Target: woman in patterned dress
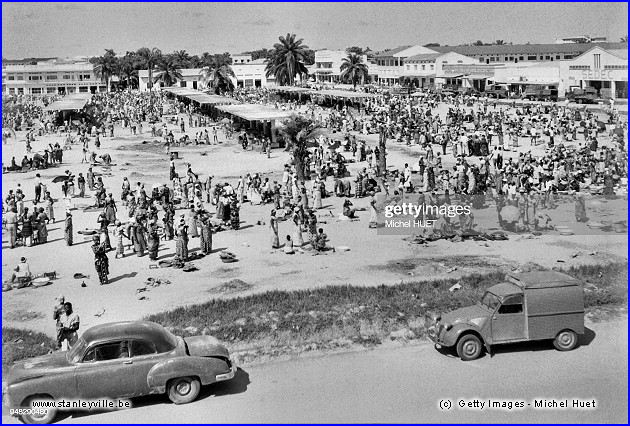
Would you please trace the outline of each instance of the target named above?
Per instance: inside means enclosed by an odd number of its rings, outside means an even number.
[[[124,232],[124,228],[120,221],[117,220],[115,223],[117,227],[116,230],[116,242],[117,242],[115,258],[119,258],[117,256],[124,257],[124,250],[123,237],[129,238]]]
[[[308,217],[307,221],[308,225],[308,229],[307,233],[308,239],[312,247],[314,248],[316,247],[317,231],[317,218],[312,210],[311,210]]]
[[[273,233],[272,238],[272,248],[276,249],[280,247],[278,231],[278,222],[276,216],[276,211],[272,209],[271,213],[270,222],[270,229],[271,227]]]
[[[209,214],[203,214],[200,223],[201,232],[200,235],[200,248],[202,252],[207,255],[211,253],[212,249],[212,237],[213,227],[210,218]]]
[[[316,178],[313,185],[312,192],[313,204],[313,208],[317,209],[321,209],[322,207],[322,202],[321,193],[322,195],[321,186],[321,182],[319,178]]]
[[[159,245],[159,241],[158,228],[155,219],[149,222],[147,229],[148,241],[148,248],[147,248],[149,255],[149,260],[156,260],[157,258]]]
[[[112,247],[111,246],[108,230],[109,221],[106,216],[104,211],[98,217],[97,221],[100,225],[100,229],[101,237],[103,243],[106,251],[110,251]]]
[[[145,234],[146,229],[145,228],[142,220],[136,217],[136,222],[134,240],[134,245],[137,256],[140,257],[144,256],[144,252],[147,247],[147,244]]]
[[[198,237],[199,235],[197,227],[197,214],[193,206],[191,206],[188,215],[188,226],[189,236],[192,238]]]
[[[116,213],[117,211],[114,199],[112,193],[109,193],[107,197],[105,199],[105,216],[108,220],[110,223],[114,223],[116,220]]]
[[[95,266],[99,279],[101,285],[108,284],[109,264],[108,258],[106,253],[107,251],[104,245],[100,243],[100,239],[98,235],[94,235],[92,249],[94,253],[95,257]]]
[[[55,222],[54,214],[54,210],[53,206],[54,202],[50,194],[50,192],[46,192],[45,195],[44,199],[46,203],[46,211],[47,215],[51,222]]]
[[[304,242],[302,232],[302,221],[300,215],[300,209],[296,207],[293,214],[293,220],[295,227],[293,239],[293,245],[299,247],[303,246]]]
[[[188,236],[187,234],[188,228],[183,214],[180,218],[179,223],[177,229],[176,254],[176,258],[181,261],[186,261],[188,257]]]
[[[237,230],[240,228],[240,208],[238,204],[237,198],[235,194],[233,194],[230,203],[230,217],[231,225],[232,229]]]
[[[66,215],[64,230],[64,234],[65,240],[67,245],[70,246],[73,244],[73,231],[72,214],[68,211],[67,210]]]

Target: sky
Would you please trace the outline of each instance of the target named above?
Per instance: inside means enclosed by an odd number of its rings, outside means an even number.
[[[242,3],[191,3],[177,2],[155,3],[8,3],[2,2],[2,57],[9,59],[20,59],[26,57],[64,57],[101,55],[107,47],[120,54],[143,47],[159,47],[164,53],[183,49],[192,54],[229,52],[233,53],[272,47],[280,35],[294,33],[313,49],[344,49],[350,46],[369,47],[373,50],[381,50],[402,45],[436,43],[454,45],[477,41],[492,42],[498,39],[515,43],[553,43],[556,38],[581,35],[607,36],[610,41],[617,41],[628,33],[628,3],[474,3],[270,3],[264,2]]]

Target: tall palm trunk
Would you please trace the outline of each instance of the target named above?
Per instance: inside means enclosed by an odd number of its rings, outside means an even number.
[[[296,171],[298,181],[301,183],[305,183],[304,166],[304,161],[306,154],[305,142],[293,141],[293,154]]]
[[[386,153],[385,155],[386,143],[386,133],[385,126],[381,125],[379,129],[379,155],[378,162],[379,172],[379,176],[385,178],[387,174]]]

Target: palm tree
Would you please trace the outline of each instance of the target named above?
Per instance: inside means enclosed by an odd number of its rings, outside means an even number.
[[[294,114],[282,122],[283,126],[280,130],[287,140],[287,150],[292,150],[298,181],[303,183],[305,181],[304,170],[305,161],[308,156],[307,144],[308,140],[314,138],[320,126],[314,121],[300,115]]]
[[[191,56],[185,51],[187,50],[181,50],[177,51],[174,51],[173,55],[175,58],[176,62],[179,66],[181,68],[188,68],[190,64]]]
[[[96,76],[102,79],[106,84],[108,93],[110,90],[110,80],[113,75],[118,73],[118,61],[115,52],[111,49],[105,49],[106,53],[102,56],[93,58],[89,61],[93,64],[93,69]]]
[[[156,81],[163,83],[167,87],[171,86],[183,78],[179,64],[176,58],[170,55],[168,56],[164,56],[162,60],[158,62],[157,67]]]
[[[504,42],[504,40],[497,39],[495,42],[495,45],[502,45],[506,44]]]
[[[162,56],[161,50],[155,47],[151,49],[144,47],[138,49],[137,54],[141,60],[141,64],[148,69],[148,86],[150,92],[152,90],[153,82],[153,71]]]
[[[229,63],[229,59],[224,55],[213,55],[206,57],[204,52],[201,58],[205,58],[205,65],[201,70],[200,74],[207,87],[212,88],[215,93],[219,93],[232,92],[234,89],[234,84],[231,77],[236,78],[236,76]]]
[[[127,52],[124,56],[119,59],[118,76],[120,77],[121,81],[125,81],[127,87],[133,88],[138,86],[138,68],[140,64],[135,52]]]
[[[343,80],[350,80],[352,83],[355,90],[358,81],[364,81],[368,78],[369,74],[368,66],[363,61],[363,57],[354,52],[349,52],[347,58],[343,58],[340,68],[340,78]]]
[[[302,44],[303,39],[296,40],[296,34],[287,34],[286,37],[279,36],[280,43],[276,43],[266,67],[266,76],[275,76],[276,80],[276,84],[283,85],[288,84],[293,85],[297,74],[307,74],[308,72],[304,64],[307,54],[308,46]]]
[[[627,43],[628,41],[628,35],[624,35],[626,36],[621,37],[621,40],[620,38],[621,43]]]

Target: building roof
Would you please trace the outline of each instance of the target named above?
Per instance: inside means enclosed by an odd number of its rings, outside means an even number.
[[[255,104],[241,104],[239,105],[227,105],[217,106],[217,109],[249,121],[260,121],[280,119],[288,118],[295,113],[282,110],[267,106]]]
[[[439,57],[444,55],[444,53],[435,53],[433,54],[421,54],[412,56],[405,59],[407,61],[434,61]]]
[[[432,47],[432,49],[443,53],[450,52],[454,52],[466,55],[481,55],[530,54],[563,53],[583,53],[595,47],[599,47],[606,50],[615,50],[619,49],[627,51],[628,43],[570,43],[568,44],[530,44],[508,45],[469,46],[450,46]]]
[[[181,96],[201,104],[219,105],[224,104],[229,104],[240,103],[237,100],[230,98],[218,95],[214,95],[205,93],[201,91],[192,89],[174,86],[161,89],[174,94],[177,96]]]
[[[87,93],[77,93],[75,94],[70,94],[59,100],[53,102],[44,108],[44,111],[75,111],[83,109],[88,101],[92,95]]]
[[[376,58],[379,58],[390,57],[398,53],[411,47],[413,46],[411,45],[405,45],[407,46],[402,46],[398,47],[382,52],[379,53],[373,56]]]
[[[609,49],[608,52],[620,58],[621,59],[628,59],[628,51],[626,48],[625,50],[621,49]]]

